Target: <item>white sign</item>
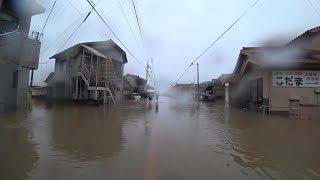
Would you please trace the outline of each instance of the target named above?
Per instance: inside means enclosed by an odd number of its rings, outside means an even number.
[[[273,86],[278,87],[320,87],[320,71],[273,71],[272,75],[273,81]]]

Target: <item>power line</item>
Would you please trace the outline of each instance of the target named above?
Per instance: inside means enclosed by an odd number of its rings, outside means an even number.
[[[195,58],[187,68],[184,73],[180,76],[176,82],[172,84],[175,84],[183,77],[186,72],[193,64],[194,63],[204,54],[215,44],[227,33],[230,29],[246,15],[250,9],[251,9],[261,0],[256,0],[255,3],[250,6],[236,21],[219,36],[214,42],[210,45],[196,58]]]
[[[50,45],[46,47],[48,48],[46,48],[42,51],[40,52],[40,56],[41,55],[49,49],[50,49],[53,44],[60,38],[61,38],[61,36],[71,28],[78,20],[76,20],[68,27],[60,34],[59,35],[56,39],[49,44]]]
[[[134,8],[132,8],[135,19],[138,27],[141,38],[142,38],[142,33],[140,21],[137,11],[137,8],[135,2],[132,0],[131,0],[132,6]]]
[[[176,82],[171,85],[173,86],[175,84],[179,83],[178,82],[185,74],[191,66],[190,64],[181,75],[177,80]]]
[[[139,46],[139,44],[135,35],[134,34],[133,30],[131,26],[125,13],[121,4],[120,0],[117,0],[121,9],[124,16],[128,25],[135,40],[138,46]]]
[[[56,4],[57,0],[55,0],[55,1],[53,5],[47,18],[44,25],[43,30],[42,28],[41,34],[43,34],[45,28],[49,19],[54,8]]]
[[[56,39],[49,44],[44,50],[40,52],[40,56],[41,55],[47,51],[49,49],[50,49],[53,44],[60,38],[61,38],[61,36],[71,28],[78,20],[78,19],[76,20],[61,33],[58,35]],[[96,6],[101,2],[103,1],[101,0],[99,2],[95,4]],[[85,16],[79,12],[81,11],[78,11],[83,18]],[[110,10],[107,14],[111,13],[114,9],[112,10]],[[93,27],[91,26],[92,29],[97,33]],[[86,14],[90,12],[90,11],[86,13]],[[80,16],[79,20],[81,18]],[[91,25],[91,24],[92,23],[88,24]]]
[[[71,38],[80,27],[83,23],[82,21],[79,25],[74,31],[67,39],[58,50],[56,53],[58,53],[64,46]]]
[[[147,54],[144,42],[143,40],[142,31],[140,16],[137,2],[133,0],[129,0],[129,1],[131,5],[131,7],[130,5],[133,15],[134,18],[138,29],[142,44],[143,48],[144,51],[146,55],[147,55]]]
[[[318,15],[320,18],[320,13],[319,12],[315,7],[313,3],[309,0],[307,0],[311,6]]]
[[[81,13],[69,0],[67,0],[70,5],[83,17],[85,17],[84,14]],[[92,24],[89,22],[88,22],[93,31],[94,31],[98,34],[99,34]],[[95,4],[95,6],[99,4],[99,3],[103,1],[101,0]],[[100,36],[102,37],[104,36],[101,36],[101,33]]]
[[[119,35],[119,34],[116,29],[108,19],[102,12],[97,9],[96,9],[101,15],[102,13],[102,16],[105,20],[106,18],[106,20],[109,24],[111,28],[115,29],[115,31],[114,29],[115,33]],[[94,6],[96,7],[95,3],[91,0],[90,1],[93,5]]]
[[[75,33],[87,19],[90,15],[92,11],[93,10],[91,10],[84,19],[72,33],[62,45],[58,50],[56,53],[58,53],[65,45],[72,37]],[[50,59],[45,62],[40,64],[47,64],[50,60]]]
[[[101,19],[104,23],[109,29],[116,38],[129,53],[139,64],[145,68],[145,66],[134,56],[131,52],[118,37],[115,33],[110,27],[107,23],[102,17],[98,11],[96,9],[90,2],[89,0],[87,0],[87,1],[93,9]]]
[[[87,15],[83,21],[82,21],[80,25],[79,23],[79,25],[75,30],[63,44],[59,49],[57,52],[58,53],[64,46],[71,38],[74,34],[80,27],[87,19],[90,15],[92,11],[92,9]]]
[[[53,11],[50,20],[51,18],[51,23],[55,23],[56,21],[62,19],[60,18],[61,14],[61,13],[66,12],[65,10],[68,6],[68,4],[64,1],[61,1],[57,2],[57,3],[55,7],[55,10]],[[58,8],[59,2],[61,2],[61,4]]]

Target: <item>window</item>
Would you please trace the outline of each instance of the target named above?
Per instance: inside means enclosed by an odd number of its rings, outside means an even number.
[[[13,79],[12,84],[12,88],[17,88],[18,80],[18,71],[14,71],[16,72],[13,72]]]

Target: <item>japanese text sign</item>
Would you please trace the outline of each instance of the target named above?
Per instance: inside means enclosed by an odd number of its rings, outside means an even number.
[[[273,86],[278,87],[320,87],[320,71],[273,71],[272,75],[273,81]]]

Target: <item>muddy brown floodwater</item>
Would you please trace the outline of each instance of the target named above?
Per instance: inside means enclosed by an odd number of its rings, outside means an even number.
[[[244,179],[320,179],[320,118],[316,120],[290,120],[282,116],[266,116],[224,107],[222,102],[205,103],[179,102],[161,97],[159,105],[147,108],[143,102],[129,102],[122,106],[96,107],[85,105],[67,104],[49,105],[42,101],[34,101],[33,111],[29,112],[6,113],[0,115],[0,180],[34,179],[39,180],[80,180],[84,179],[147,180],[179,180]]]

